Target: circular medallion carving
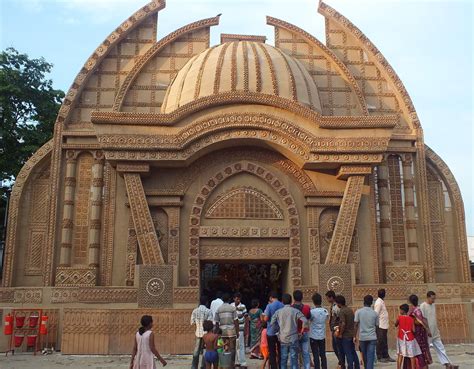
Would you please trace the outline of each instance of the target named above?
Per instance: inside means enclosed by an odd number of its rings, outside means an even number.
[[[333,276],[329,278],[327,282],[327,288],[328,290],[332,290],[337,294],[339,294],[343,292],[344,288],[344,282],[342,278],[338,276]]]
[[[163,280],[159,278],[152,278],[147,282],[146,286],[146,290],[149,295],[157,297],[163,294],[163,293],[165,289],[165,284]]]

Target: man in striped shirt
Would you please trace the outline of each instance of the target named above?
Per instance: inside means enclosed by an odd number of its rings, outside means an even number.
[[[228,344],[231,355],[232,367],[234,367],[235,362],[236,346],[236,342],[237,332],[239,332],[239,322],[237,312],[235,306],[230,305],[231,299],[231,294],[225,293],[222,299],[224,302],[217,310],[215,317],[216,325],[223,331],[221,336],[224,340],[224,342]]]
[[[203,342],[202,338],[204,334],[203,327],[203,322],[207,320],[212,320],[213,318],[211,310],[206,307],[208,300],[206,296],[201,296],[199,306],[193,310],[190,321],[191,325],[196,325],[196,329],[195,334],[196,338],[194,352],[193,351],[192,369],[197,369],[199,364],[199,358],[203,350]],[[206,367],[205,366],[204,360],[202,360],[201,367],[202,368]]]
[[[248,318],[248,313],[245,305],[241,301],[241,294],[238,292],[234,294],[234,303],[231,304],[236,308],[239,323],[238,346],[237,357],[240,367],[246,367],[247,365],[245,353],[245,342],[248,340],[245,336],[246,326]]]

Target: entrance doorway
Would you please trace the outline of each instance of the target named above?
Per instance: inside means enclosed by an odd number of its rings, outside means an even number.
[[[268,302],[269,293],[275,291],[281,296],[283,284],[283,277],[285,273],[286,263],[279,262],[271,263],[231,263],[201,262],[201,288],[202,294],[207,295],[210,301],[215,298],[218,291],[233,294],[239,291],[242,295],[242,301],[250,310],[252,298],[260,300],[260,306],[263,310]]]

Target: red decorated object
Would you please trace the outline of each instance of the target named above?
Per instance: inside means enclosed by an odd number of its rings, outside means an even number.
[[[7,314],[4,319],[4,334],[7,335],[12,335],[13,331],[13,322],[14,320],[12,315],[8,314]]]

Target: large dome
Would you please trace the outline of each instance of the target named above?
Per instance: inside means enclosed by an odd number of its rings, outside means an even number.
[[[205,50],[188,61],[178,73],[176,77],[169,87],[162,108],[162,113],[170,113],[180,107],[197,99],[209,96],[224,95],[231,98],[232,93],[254,96],[257,103],[259,94],[270,96],[276,96],[294,101],[321,112],[321,106],[317,88],[312,78],[301,62],[274,47],[261,42],[247,41],[235,41],[221,44]]]

